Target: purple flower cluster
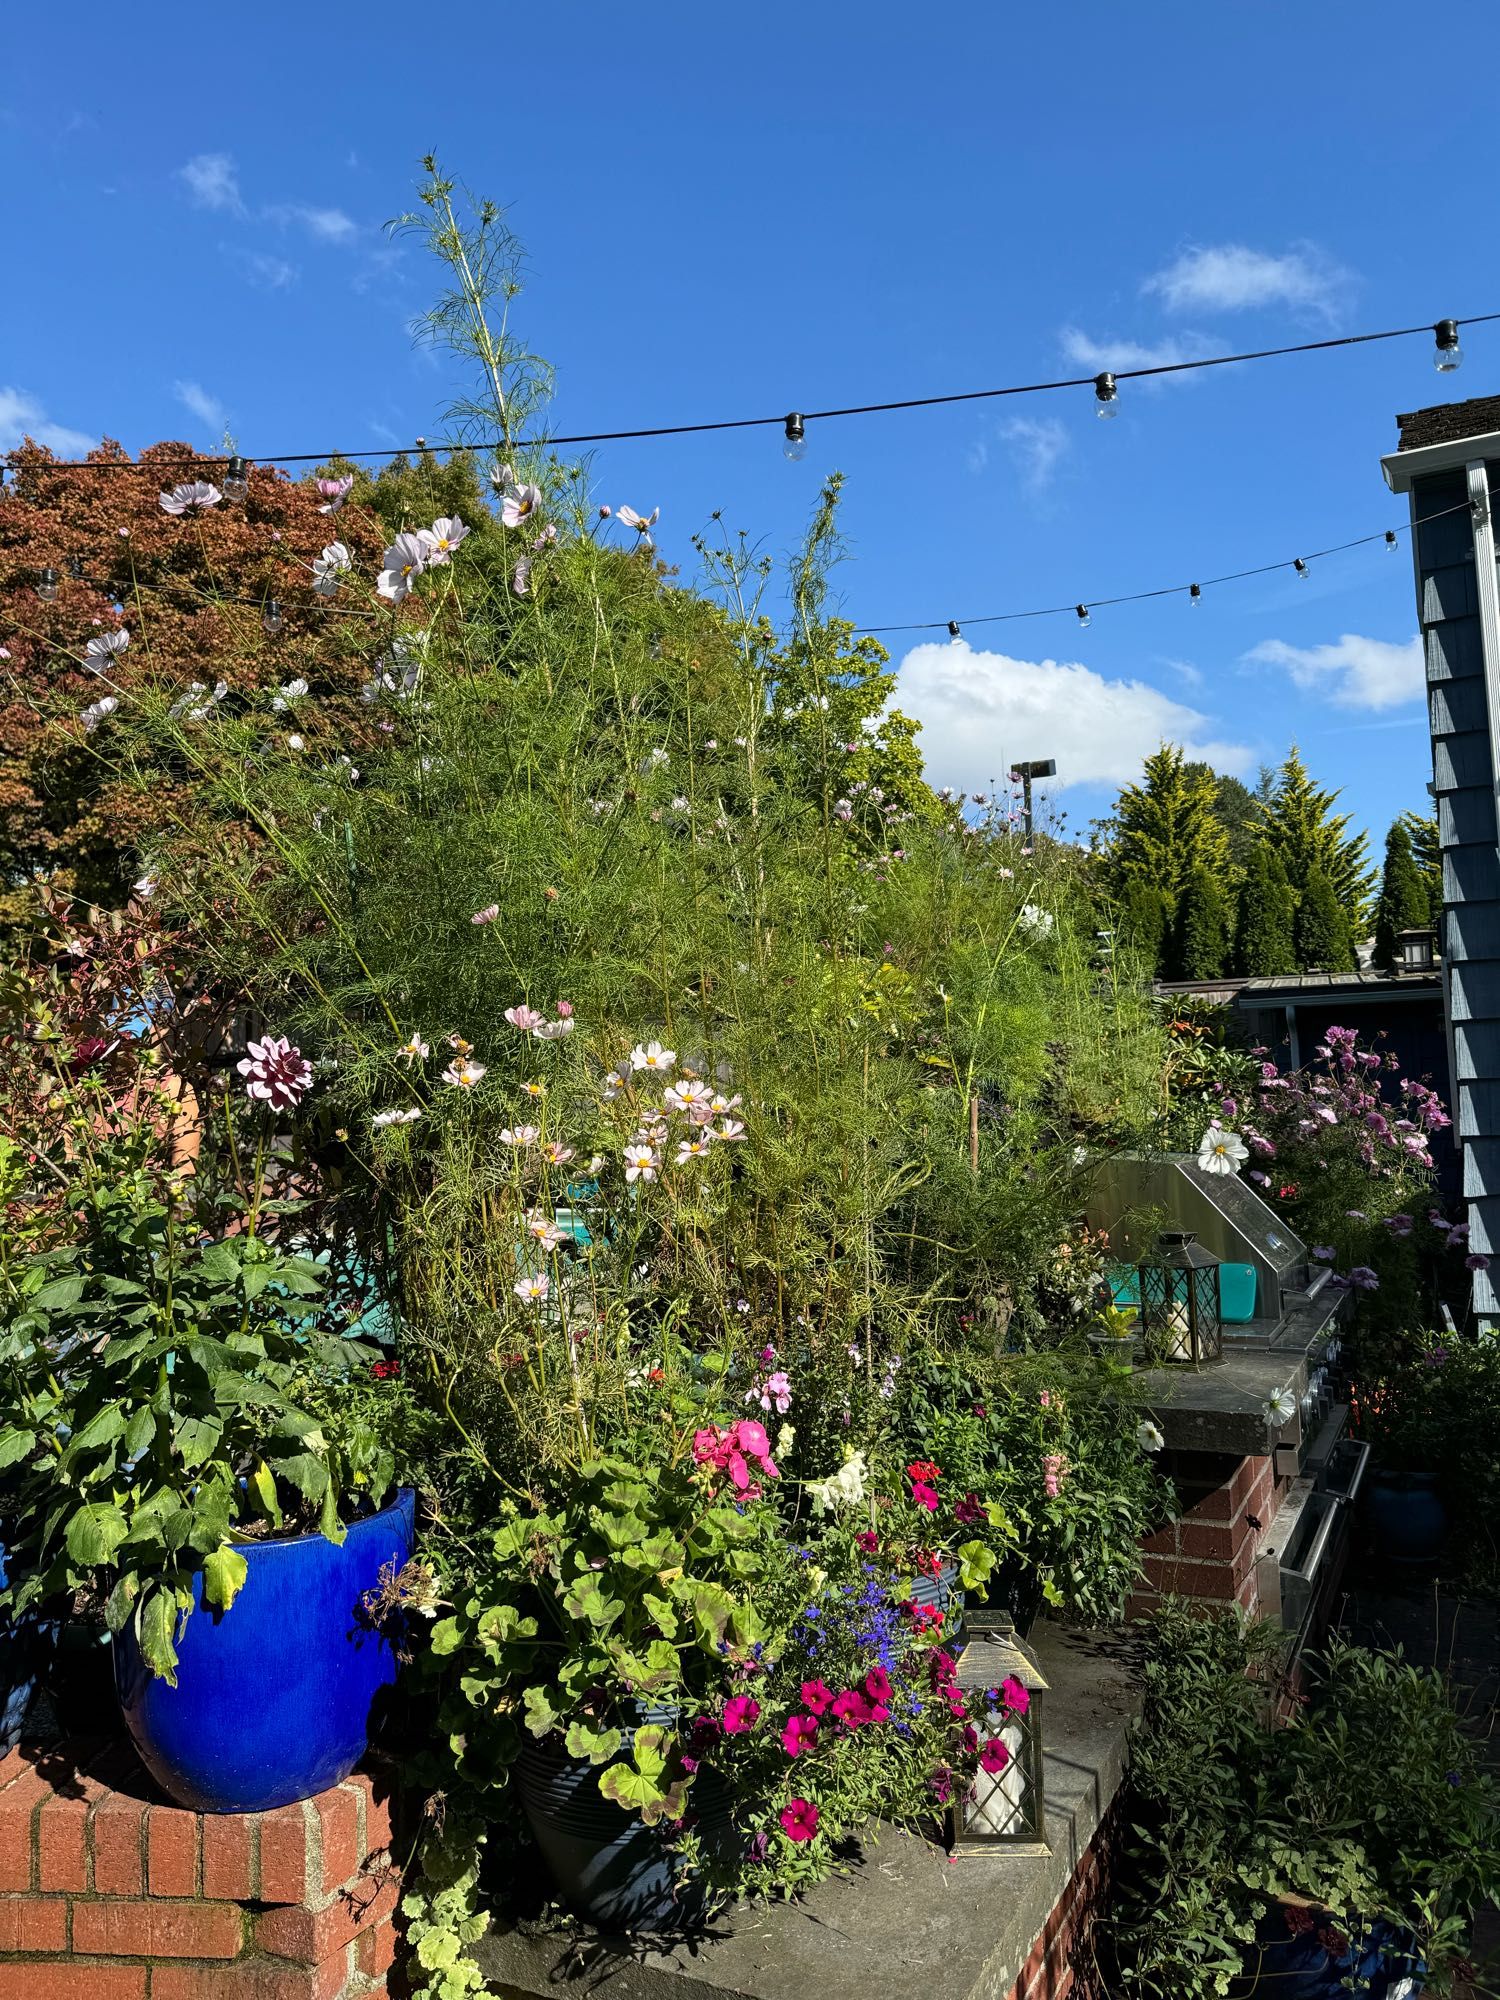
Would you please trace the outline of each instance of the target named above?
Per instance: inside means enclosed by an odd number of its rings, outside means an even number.
[[[1261,1063],[1257,1105],[1234,1105],[1241,1132],[1252,1151],[1266,1159],[1313,1145],[1325,1156],[1315,1162],[1322,1167],[1330,1150],[1352,1157],[1364,1169],[1387,1179],[1404,1167],[1431,1167],[1431,1137],[1452,1123],[1436,1092],[1416,1079],[1400,1077],[1398,1099],[1384,1100],[1380,1087],[1381,1072],[1400,1072],[1397,1059],[1360,1046],[1355,1030],[1331,1026],[1315,1053],[1320,1067],[1281,1074],[1269,1060]]]

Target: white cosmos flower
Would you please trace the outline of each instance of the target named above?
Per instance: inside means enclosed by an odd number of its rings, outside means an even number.
[[[716,1136],[722,1143],[742,1143],[746,1138],[746,1128],[740,1120],[726,1118],[720,1126],[716,1128]]]
[[[512,577],[512,587],[516,595],[523,596],[529,593],[532,564],[529,557],[521,557],[514,566]]]
[[[655,1180],[660,1163],[658,1155],[651,1145],[643,1143],[632,1143],[625,1148],[624,1156],[626,1182],[633,1182],[638,1179]]]
[[[377,578],[377,592],[393,603],[400,603],[408,596],[416,578],[426,568],[427,548],[420,535],[403,531],[385,552],[385,566]]]
[[[1017,920],[1021,927],[1036,937],[1050,935],[1055,927],[1055,919],[1051,913],[1031,903],[1027,903],[1019,910]]]
[[[503,526],[514,528],[530,522],[542,505],[543,496],[540,488],[532,483],[512,487],[503,496],[501,515]]]
[[[305,748],[305,741],[302,734],[293,732],[286,737],[286,744],[289,749],[295,752],[299,752]]]
[[[663,1047],[659,1041],[654,1040],[644,1046],[638,1043],[632,1050],[629,1058],[632,1068],[637,1071],[667,1072],[675,1065],[676,1053]]]
[[[119,706],[119,698],[112,696],[104,696],[81,711],[80,717],[87,733],[92,733],[97,724],[115,711]]]
[[[461,1057],[442,1071],[441,1080],[446,1084],[467,1089],[475,1086],[486,1073],[486,1067],[472,1062],[465,1057]]]
[[[469,528],[457,517],[441,517],[434,522],[431,528],[417,531],[428,550],[427,561],[430,567],[449,563],[453,552],[469,534]]]
[[[218,488],[205,481],[182,482],[159,495],[161,508],[170,515],[181,516],[192,510],[209,508],[219,504],[222,496]]]
[[[660,506],[656,507],[649,516],[643,516],[630,506],[622,505],[616,511],[617,517],[624,525],[635,528],[638,534],[643,540],[646,546],[650,546],[650,530],[660,518]]]
[[[1141,1419],[1136,1428],[1136,1442],[1141,1449],[1149,1453],[1156,1453],[1164,1447],[1165,1441],[1164,1435],[1155,1423],[1149,1419]]]
[[[1234,1176],[1249,1156],[1248,1148],[1238,1134],[1211,1124],[1200,1142],[1197,1160],[1199,1171],[1218,1176]]]
[[[429,1045],[414,1033],[406,1044],[402,1045],[397,1052],[400,1058],[408,1061],[425,1059],[429,1053]]]
[[[340,578],[352,569],[352,559],[349,549],[342,541],[336,541],[324,547],[320,556],[314,559],[312,566],[314,592],[324,596],[332,596],[337,590]]]
[[[604,1102],[614,1102],[622,1093],[626,1086],[626,1079],[618,1072],[613,1070],[604,1077],[601,1092]]]
[[[574,1032],[576,1022],[571,1018],[565,1017],[552,1021],[545,1021],[533,1029],[534,1038],[550,1041],[566,1038]]]
[[[1264,1408],[1264,1415],[1268,1424],[1275,1428],[1279,1428],[1291,1420],[1297,1410],[1297,1400],[1289,1390],[1282,1389],[1267,1399]]]
[[[101,674],[111,667],[129,645],[129,632],[124,627],[89,638],[85,648],[85,666],[94,673]]]
[[[509,1144],[519,1149],[527,1148],[534,1144],[539,1136],[539,1128],[533,1125],[520,1125],[514,1129],[502,1128],[498,1134],[499,1142]]]
[[[518,1280],[512,1288],[515,1295],[524,1302],[531,1303],[543,1301],[547,1298],[550,1290],[549,1278],[544,1272]]]
[[[712,1094],[707,1084],[694,1080],[685,1080],[669,1087],[664,1094],[664,1101],[667,1109],[687,1113],[700,1104],[712,1114]]]
[[[403,1110],[389,1110],[376,1114],[372,1119],[372,1126],[376,1129],[382,1129],[394,1125],[414,1122],[423,1116],[420,1107],[411,1107]]]
[[[133,883],[133,892],[142,900],[148,900],[154,895],[157,884],[155,878],[149,874],[145,874]]]
[[[309,690],[307,681],[299,676],[282,685],[271,700],[270,706],[274,712],[281,712],[294,700],[306,696]]]
[[[709,1137],[685,1138],[678,1142],[676,1154],[677,1164],[684,1164],[696,1159],[706,1157],[710,1149]]]

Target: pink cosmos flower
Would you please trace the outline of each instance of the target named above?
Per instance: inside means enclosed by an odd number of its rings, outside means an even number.
[[[514,528],[530,522],[542,505],[543,496],[540,488],[533,484],[526,484],[511,488],[505,495],[502,503],[501,514],[502,524],[508,528]]]
[[[1028,1711],[1030,1703],[1030,1694],[1026,1686],[1013,1677],[1009,1676],[1003,1682],[999,1691],[1004,1708],[1014,1714],[1023,1715]]]
[[[556,1004],[556,1013],[559,1018],[564,1019],[572,1018],[574,1011],[573,1003],[566,1000],[559,1000]]]
[[[821,1716],[831,1708],[834,1698],[832,1692],[821,1679],[802,1683],[800,1692],[803,1704],[815,1718]]]
[[[529,594],[532,565],[530,557],[521,557],[514,566],[512,577],[512,587],[516,595],[523,596]]]
[[[997,1774],[1003,1771],[1011,1760],[1011,1753],[1001,1738],[989,1738],[984,1744],[980,1752],[979,1762],[982,1769],[991,1774]]]
[[[379,574],[376,585],[378,594],[395,605],[403,602],[410,593],[416,579],[427,565],[428,548],[419,535],[407,531],[397,535],[392,545],[386,549],[384,557],[385,566]]]
[[[760,1716],[760,1704],[751,1696],[744,1695],[733,1697],[726,1702],[723,1719],[724,1729],[727,1734],[749,1733],[754,1727]]]
[[[743,1122],[727,1117],[715,1130],[717,1138],[724,1143],[742,1143],[746,1138],[746,1130]]]
[[[788,1718],[782,1733],[782,1746],[788,1756],[794,1758],[815,1745],[819,1726],[817,1717],[794,1715]]]
[[[816,1837],[819,1821],[819,1810],[816,1804],[803,1798],[797,1797],[790,1800],[779,1816],[779,1822],[788,1839],[799,1845]]]
[[[470,920],[473,925],[480,926],[486,925],[492,922],[498,917],[499,907],[496,902],[474,913]]]
[[[237,1071],[246,1078],[246,1093],[251,1100],[268,1103],[273,1110],[293,1109],[311,1087],[313,1076],[312,1066],[287,1039],[268,1036],[261,1041],[247,1043],[247,1055],[237,1063]]]
[[[321,478],[317,480],[316,487],[324,502],[317,511],[324,515],[334,515],[341,510],[354,483],[353,474],[339,478]]]
[[[170,490],[159,495],[161,507],[168,515],[179,516],[198,510],[206,510],[220,503],[222,496],[218,488],[202,480],[180,483]]]
[[[512,1026],[524,1032],[529,1032],[545,1024],[546,1015],[524,1003],[505,1009],[503,1018]]]
[[[443,517],[434,521],[431,528],[417,531],[427,550],[428,566],[438,566],[449,562],[453,553],[471,531],[458,517]]]
[[[626,526],[633,527],[649,547],[650,531],[660,517],[660,507],[655,508],[649,516],[642,516],[632,507],[623,504],[617,510],[617,518]]]
[[[515,1296],[525,1303],[538,1303],[546,1300],[550,1289],[550,1284],[547,1275],[543,1273],[518,1280],[512,1287]]]

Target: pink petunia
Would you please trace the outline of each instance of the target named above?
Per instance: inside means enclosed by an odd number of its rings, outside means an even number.
[[[725,1704],[723,1724],[726,1733],[731,1734],[749,1733],[754,1727],[761,1713],[760,1704],[752,1697],[744,1695],[730,1698]]]
[[[819,1809],[814,1802],[801,1798],[792,1798],[779,1815],[780,1824],[788,1839],[800,1845],[816,1836],[819,1822]]]
[[[1002,1683],[1000,1690],[1001,1701],[1006,1710],[1017,1715],[1023,1715],[1028,1711],[1030,1703],[1030,1694],[1026,1686],[1013,1677],[1008,1676]]]
[[[788,1718],[782,1733],[782,1746],[788,1756],[794,1758],[815,1745],[819,1726],[817,1718],[813,1716],[794,1715]]]
[[[802,1683],[800,1692],[803,1704],[815,1718],[826,1713],[832,1706],[834,1699],[833,1693],[821,1679]]]
[[[938,1494],[932,1487],[919,1480],[912,1483],[911,1496],[913,1503],[930,1512],[935,1512],[939,1504]]]
[[[982,1769],[991,1774],[997,1774],[1003,1771],[1011,1760],[1010,1752],[1001,1738],[991,1738],[986,1740],[980,1752],[979,1762]]]

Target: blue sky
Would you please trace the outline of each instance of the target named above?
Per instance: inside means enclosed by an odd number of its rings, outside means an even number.
[[[118,9],[78,0],[64,15],[27,9],[8,24],[0,152],[12,223],[0,348],[0,448],[25,429],[66,450],[110,433],[132,448],[167,437],[213,447],[227,425],[250,453],[378,446],[436,432],[452,376],[407,331],[437,275],[380,226],[411,203],[423,151],[508,207],[532,266],[519,325],[559,374],[554,424],[568,432],[814,407],[1089,372],[1135,353],[1170,358],[1500,309],[1493,220],[1472,190],[1490,183],[1499,20],[1486,0],[1458,0],[1430,20],[1388,0],[1232,9],[1164,0],[1129,14],[1094,0],[1059,11],[958,3],[931,16],[881,0],[729,10],[563,0],[523,11],[452,0],[442,9],[193,8],[158,0],[123,29]],[[1208,372],[1156,389],[1126,384],[1116,422],[1097,423],[1088,391],[810,426],[806,459],[787,464],[776,431],[601,447],[592,462],[600,500],[662,510],[660,548],[691,573],[691,538],[716,508],[778,555],[793,546],[825,471],[848,475],[843,609],[863,625],[948,619],[1181,583],[1404,524],[1378,473],[1399,410],[1500,389],[1500,325],[1468,333],[1463,371],[1439,378],[1426,339]],[[935,781],[982,787],[1015,757],[1056,755],[1071,821],[1087,820],[1165,733],[1248,777],[1292,741],[1378,837],[1395,811],[1425,804],[1430,773],[1406,541],[1394,558],[1377,546],[1255,582],[1095,614],[970,628],[960,645],[891,641]]]

